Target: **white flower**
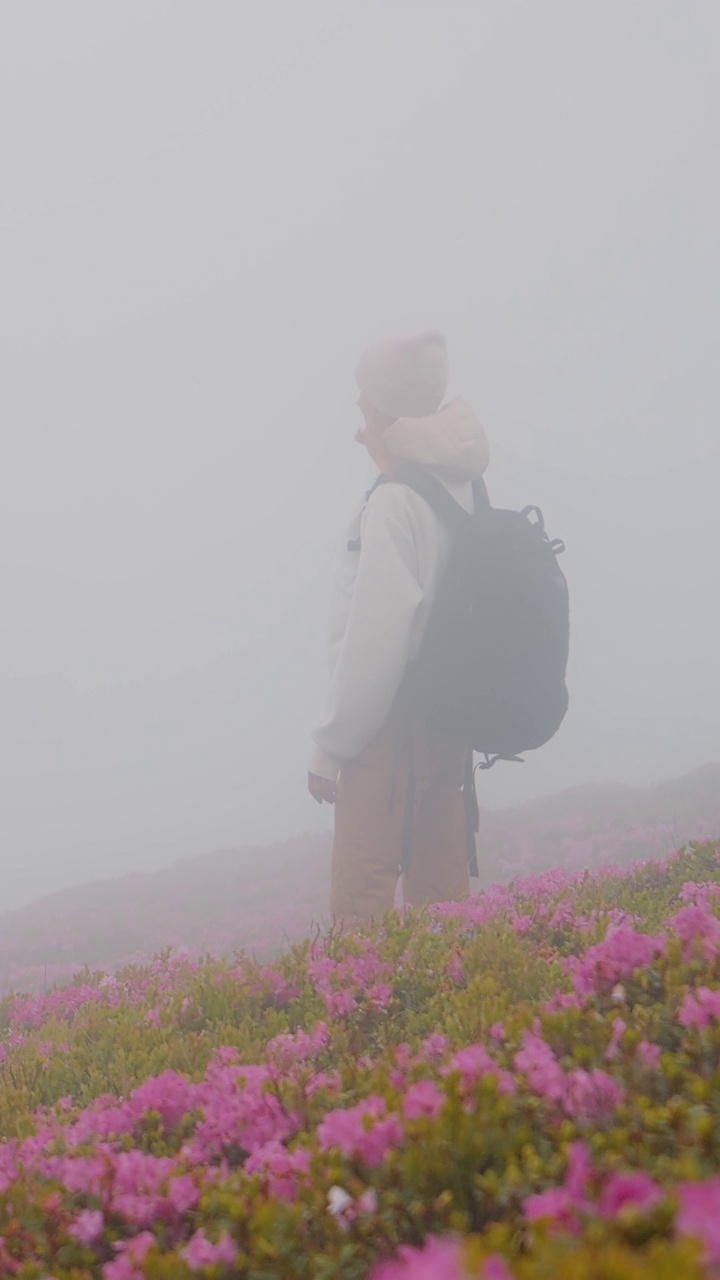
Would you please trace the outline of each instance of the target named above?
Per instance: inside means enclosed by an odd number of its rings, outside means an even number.
[[[339,1186],[335,1185],[328,1190],[328,1204],[329,1212],[338,1218],[342,1218],[347,1210],[353,1202],[352,1198],[346,1190]]]

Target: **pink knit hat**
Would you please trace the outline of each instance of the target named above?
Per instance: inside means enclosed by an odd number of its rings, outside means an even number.
[[[421,417],[434,413],[440,406],[448,384],[448,359],[445,336],[437,331],[425,331],[418,333],[386,339],[372,345],[361,356],[356,369],[356,380],[359,388],[374,407],[392,419],[403,417]]]

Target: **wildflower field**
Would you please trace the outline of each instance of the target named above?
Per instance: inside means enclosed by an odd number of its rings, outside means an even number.
[[[694,843],[664,861],[577,872],[555,871],[489,887],[469,902],[392,915],[366,934],[320,934],[264,964],[246,957],[193,959],[168,953],[111,975],[86,971],[68,985],[36,995],[8,995],[0,1006],[0,1275],[33,1280],[187,1280],[191,1277],[308,1280],[437,1280],[671,1279],[720,1276],[720,842]]]

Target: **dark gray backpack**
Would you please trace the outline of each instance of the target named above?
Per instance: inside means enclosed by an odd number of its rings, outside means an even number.
[[[567,583],[556,559],[565,545],[547,536],[541,511],[532,505],[518,511],[492,508],[482,479],[474,483],[475,509],[471,516],[455,501],[438,478],[421,467],[404,463],[394,479],[413,488],[433,509],[453,535],[452,548],[418,655],[408,666],[400,696],[424,721],[455,737],[486,758],[479,768],[488,768],[498,760],[518,760],[523,752],[542,746],[557,732],[568,708],[566,677],[569,641],[569,603]]]

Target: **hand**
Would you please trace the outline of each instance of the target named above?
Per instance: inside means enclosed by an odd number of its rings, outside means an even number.
[[[308,772],[308,790],[315,800],[320,804],[324,802],[332,805],[336,802],[337,786],[336,781]]]

